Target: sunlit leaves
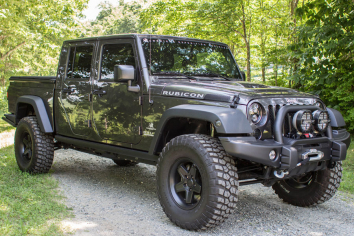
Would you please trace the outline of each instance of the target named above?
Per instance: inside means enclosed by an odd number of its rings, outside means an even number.
[[[354,131],[354,109],[352,104],[354,103],[354,65],[353,54],[354,46],[353,42],[354,36],[354,2],[345,0],[317,0],[306,4],[297,10],[297,14],[305,20],[303,25],[298,30],[298,43],[294,44],[291,49],[294,54],[299,60],[299,65],[301,68],[298,75],[292,77],[297,83],[302,84],[303,89],[315,92],[321,96],[329,105],[342,111],[349,126],[349,130]]]
[[[4,0],[0,0],[0,80],[0,84],[4,85],[10,75],[14,74],[19,75],[55,75],[60,46],[63,40],[77,37],[80,31],[78,27],[78,17],[82,16],[81,12],[88,0],[30,0],[26,1],[18,0],[14,0],[8,1]]]

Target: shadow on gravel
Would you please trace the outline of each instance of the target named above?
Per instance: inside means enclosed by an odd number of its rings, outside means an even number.
[[[302,208],[289,205],[282,202],[273,192],[271,188],[267,188],[260,185],[255,185],[240,187],[239,200],[236,211],[222,225],[206,231],[194,232],[182,230],[169,221],[159,204],[156,193],[156,186],[155,167],[142,164],[132,167],[120,167],[110,160],[70,150],[61,150],[56,152],[53,168],[53,176],[59,180],[62,189],[67,197],[67,205],[72,208],[76,218],[65,221],[71,228],[76,230],[76,235],[124,235],[128,234],[147,235],[202,235],[220,234],[229,235],[304,235],[333,235],[344,234],[353,235],[352,228],[354,224],[354,206],[352,202],[343,201],[338,194],[327,203],[314,207]]]

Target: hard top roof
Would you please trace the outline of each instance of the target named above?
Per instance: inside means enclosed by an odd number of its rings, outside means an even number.
[[[222,45],[227,46],[227,44],[219,42],[208,40],[199,39],[184,37],[173,36],[163,35],[142,34],[141,34],[118,34],[114,35],[108,35],[93,37],[81,38],[69,40],[64,41],[68,43],[75,42],[92,41],[99,40],[114,39],[133,38],[138,38],[136,37],[142,38],[146,37],[147,38],[165,38],[176,39],[192,41],[199,41],[218,44]]]

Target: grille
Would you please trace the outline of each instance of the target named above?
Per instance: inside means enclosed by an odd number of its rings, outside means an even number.
[[[277,116],[278,112],[283,105],[269,105],[268,108],[269,119],[271,128],[271,133],[274,138],[274,128],[275,120]],[[285,116],[283,126],[283,136],[288,136],[288,134],[296,132],[296,130],[294,126],[292,124],[292,118],[295,113],[289,113]]]

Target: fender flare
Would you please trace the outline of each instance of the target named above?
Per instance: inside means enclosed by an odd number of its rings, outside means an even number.
[[[329,115],[329,117],[331,121],[330,123],[331,127],[345,127],[346,125],[346,124],[342,115],[338,110],[331,108],[326,108],[327,111]]]
[[[239,134],[252,133],[253,131],[248,120],[245,115],[241,110],[233,108],[211,106],[205,105],[180,105],[168,109],[164,112],[160,120],[157,128],[155,132],[154,137],[150,146],[149,154],[155,154],[157,147],[163,132],[164,128],[168,121],[172,118],[190,118],[208,121],[213,124],[217,132],[221,134]],[[216,126],[215,123],[218,120],[222,121],[220,126]]]
[[[43,99],[37,96],[26,95],[18,98],[16,104],[16,123],[18,123],[18,119],[17,115],[18,115],[19,104],[30,104],[33,108],[36,114],[36,115],[41,131],[45,133],[53,133],[53,128],[50,121]]]

